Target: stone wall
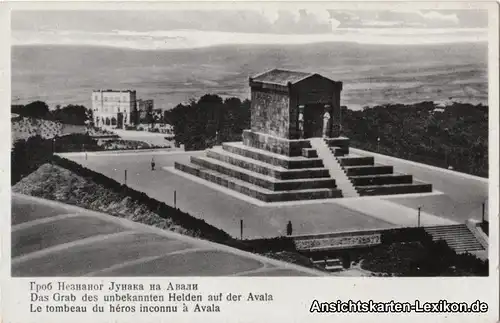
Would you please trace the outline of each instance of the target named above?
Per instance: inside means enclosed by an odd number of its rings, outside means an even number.
[[[290,140],[261,133],[248,130],[243,130],[243,144],[252,147],[269,151],[275,153],[288,156],[302,156],[302,148],[311,148],[309,140]]]
[[[274,90],[258,89],[252,89],[251,100],[251,129],[254,131],[268,134],[276,137],[287,138],[289,137],[289,97],[287,93],[281,93]]]

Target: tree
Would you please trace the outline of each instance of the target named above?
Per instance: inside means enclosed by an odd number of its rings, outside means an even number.
[[[187,150],[199,149],[203,149],[225,141],[236,141],[241,139],[241,134],[243,130],[249,127],[250,119],[250,103],[248,100],[242,101],[237,98],[230,98],[223,100],[220,96],[210,94],[202,96],[198,101],[193,100],[187,105],[180,104],[171,110],[165,112],[165,118],[174,128],[175,141],[180,144],[184,144]]]
[[[80,125],[84,125],[88,123],[92,120],[92,111],[80,105],[68,105],[63,108],[54,110],[53,113],[53,119],[65,124]]]
[[[51,119],[51,114],[49,110],[48,106],[45,102],[39,101],[35,101],[33,102],[28,104],[24,106],[13,109],[13,112],[17,113],[24,117],[27,117],[43,119]]]

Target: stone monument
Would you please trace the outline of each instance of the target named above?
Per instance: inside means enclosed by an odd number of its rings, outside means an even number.
[[[344,137],[332,137],[332,129],[340,129],[340,97],[342,89],[342,82],[334,81],[318,74],[274,69],[248,79],[251,90],[251,113],[250,128],[242,132],[242,142],[227,142],[208,150],[205,156],[191,156],[189,163],[175,163],[176,169],[265,202],[335,198],[346,196],[359,196],[357,192],[362,195],[391,194],[429,191],[429,187],[411,183],[411,175],[392,174],[392,166],[375,165],[373,157],[349,156],[349,139]],[[311,142],[320,145],[312,149]]]

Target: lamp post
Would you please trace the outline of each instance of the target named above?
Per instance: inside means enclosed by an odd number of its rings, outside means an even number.
[[[486,222],[485,221],[485,202],[483,202],[482,205],[482,223]]]
[[[377,140],[377,151],[379,154],[380,150],[380,137],[378,137]]]

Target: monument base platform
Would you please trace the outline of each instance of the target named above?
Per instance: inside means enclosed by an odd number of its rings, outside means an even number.
[[[393,166],[376,164],[373,157],[364,157],[349,155],[349,138],[342,137],[334,138],[323,138],[322,143],[315,138],[317,147],[313,148],[310,139],[290,140],[256,132],[245,130],[243,134],[243,142],[228,142],[208,150],[203,157],[192,156],[189,163],[175,163],[175,168],[179,170],[260,200],[267,202],[275,202],[362,196],[432,192],[432,185],[414,182],[411,175],[394,173]]]

